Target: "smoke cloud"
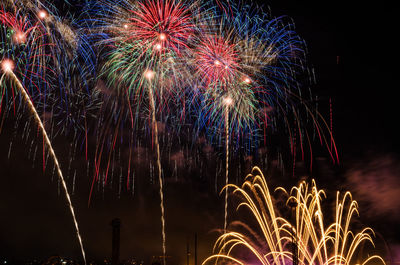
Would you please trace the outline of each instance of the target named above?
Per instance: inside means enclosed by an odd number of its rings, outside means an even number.
[[[400,192],[400,159],[392,155],[385,155],[366,160],[365,162],[359,163],[349,170],[346,175],[347,183],[356,200],[363,204],[363,211],[370,217],[380,218],[383,217],[396,221],[400,220],[400,200],[398,199]]]

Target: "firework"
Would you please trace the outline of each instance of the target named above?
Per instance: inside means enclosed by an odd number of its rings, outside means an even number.
[[[233,102],[230,114],[230,130],[233,135],[241,135],[246,138],[244,134],[251,135],[259,134],[265,123],[262,109],[270,107],[274,109],[280,100],[291,108],[291,103],[288,99],[288,94],[291,88],[296,89],[295,77],[303,71],[298,62],[304,61],[303,54],[304,44],[291,28],[289,24],[281,18],[272,18],[267,14],[253,12],[258,8],[246,6],[237,6],[234,10],[233,17],[219,14],[215,12],[201,22],[203,29],[195,41],[194,55],[192,64],[195,71],[195,81],[201,89],[203,101],[199,127],[208,127],[212,136],[223,128],[224,110],[225,102],[224,98],[229,97]]]
[[[338,191],[336,199],[335,211],[332,223],[328,222],[324,216],[322,204],[322,199],[325,195],[324,191],[317,188],[314,180],[310,186],[305,181],[292,189],[288,201],[295,209],[295,219],[292,223],[280,215],[275,200],[271,195],[265,178],[259,168],[255,167],[247,177],[242,186],[229,185],[225,188],[232,189],[232,194],[238,196],[239,202],[237,209],[250,213],[251,220],[240,220],[232,223],[232,230],[225,233],[217,239],[214,249],[216,253],[205,260],[203,264],[207,264],[212,261],[231,262],[242,264],[257,262],[264,264],[347,264],[366,264],[374,260],[385,265],[384,259],[377,255],[363,255],[362,248],[365,243],[374,246],[372,237],[374,233],[371,228],[363,228],[360,232],[356,232],[351,229],[352,219],[358,214],[357,203],[352,198],[348,191],[342,196]],[[277,189],[289,194],[282,188]],[[255,224],[255,226],[247,225],[246,221],[250,224]]]
[[[133,129],[147,131],[142,127],[154,128],[153,111],[156,120],[172,125],[172,129],[178,131],[186,124],[195,124],[194,139],[204,132],[211,143],[218,145],[225,137],[225,147],[232,143],[233,149],[250,153],[262,144],[267,145],[267,134],[288,135],[288,142],[294,166],[299,150],[303,161],[306,142],[310,148],[311,138],[306,128],[311,123],[322,143],[327,141],[324,129],[333,138],[328,126],[320,123],[321,116],[308,105],[312,98],[311,93],[303,99],[305,85],[296,79],[307,75],[303,42],[295,32],[293,23],[285,17],[274,18],[263,12],[257,7],[240,4],[223,7],[230,12],[220,11],[210,3],[173,1],[163,1],[137,2],[122,0],[115,3],[107,0],[88,3],[88,14],[94,14],[87,21],[100,58],[100,80],[106,82],[101,113],[102,120],[96,129],[98,142],[96,148],[94,181],[98,179],[100,163],[106,167],[106,183],[112,155],[106,155],[103,146],[111,146],[110,154],[114,152],[117,134],[123,134],[120,130],[129,126]],[[329,149],[333,160],[337,158],[333,140]],[[106,156],[106,164],[100,161]],[[284,148],[274,147],[280,152]]]
[[[305,73],[304,44],[294,31],[292,22],[283,18],[274,18],[252,6],[224,4],[217,0],[222,11],[208,3],[167,0],[134,1],[128,0],[103,0],[87,3],[87,14],[97,14],[87,19],[81,20],[79,26],[71,16],[60,18],[54,6],[37,6],[28,0],[6,1],[0,11],[1,58],[3,62],[3,72],[11,75],[14,83],[19,83],[19,89],[29,94],[23,97],[30,105],[36,120],[42,115],[42,129],[46,144],[51,151],[50,139],[61,133],[74,133],[75,154],[78,137],[85,137],[86,159],[88,155],[88,132],[95,134],[96,138],[92,192],[95,181],[107,184],[110,166],[113,173],[114,160],[117,156],[121,165],[121,149],[116,156],[115,147],[122,144],[125,127],[131,129],[129,137],[128,187],[135,130],[149,131],[156,150],[162,227],[163,253],[165,258],[165,226],[162,171],[158,121],[171,124],[178,130],[185,121],[195,122],[195,137],[204,132],[214,144],[224,139],[225,153],[225,184],[229,184],[229,158],[231,149],[248,151],[256,148],[262,141],[262,134],[266,145],[267,129],[288,135],[294,165],[299,144],[303,159],[303,142],[311,141],[301,117],[303,113],[310,117],[322,143],[324,140],[334,160],[336,151],[332,140],[327,138],[322,131],[330,127],[324,122],[320,125],[321,116],[313,111],[304,101],[302,87],[297,79]],[[15,101],[14,89],[1,89],[0,107],[11,99]],[[225,231],[227,227],[227,208],[228,192],[225,196]],[[44,125],[51,126],[52,135],[47,136]],[[106,167],[106,174],[100,175],[100,166]],[[91,48],[95,42],[96,52]],[[100,70],[96,77],[97,66]]]
[[[185,71],[182,63],[184,55],[188,48],[187,41],[193,34],[194,25],[192,21],[191,6],[181,1],[170,0],[154,0],[150,1],[121,1],[116,5],[112,2],[104,1],[99,3],[99,7],[94,10],[102,10],[100,21],[93,26],[94,31],[101,37],[97,44],[105,55],[105,59],[102,69],[102,76],[107,82],[108,86],[116,89],[116,94],[121,96],[127,101],[131,123],[131,128],[134,129],[137,118],[148,111],[146,115],[150,121],[157,157],[158,179],[160,187],[162,229],[163,243],[163,253],[165,258],[165,228],[162,173],[157,120],[157,116],[163,114],[167,108],[169,102],[181,87],[180,83],[184,82],[182,76]],[[126,113],[118,112],[117,116],[126,115]]]
[[[75,226],[84,261],[86,263],[85,254],[75,214],[64,178],[50,140],[51,136],[46,133],[45,124],[57,124],[62,131],[68,124],[60,124],[56,118],[47,121],[42,121],[41,116],[45,119],[54,114],[53,109],[49,112],[50,107],[47,103],[49,98],[58,97],[59,107],[64,106],[66,95],[71,96],[75,90],[70,85],[74,83],[73,79],[82,79],[86,72],[80,65],[76,56],[79,48],[78,39],[72,29],[53,13],[42,6],[38,7],[29,1],[15,1],[11,3],[2,3],[0,14],[0,54],[3,72],[0,83],[1,88],[0,113],[2,106],[8,104],[11,98],[15,115],[16,93],[20,94],[27,105],[31,114],[39,125],[39,128],[43,135],[43,171],[46,167],[45,147],[47,147],[54,161],[57,172],[62,183]],[[79,68],[82,74],[74,74],[72,78],[69,74],[73,74],[72,68]]]
[[[291,109],[294,107],[288,98],[288,92],[294,85],[294,80],[299,70],[296,61],[302,61],[301,54],[303,45],[298,36],[281,20],[268,17],[267,14],[253,12],[249,6],[235,6],[232,15],[220,14],[216,11],[211,10],[212,15],[205,18],[201,26],[202,30],[195,41],[193,55],[193,64],[195,81],[200,88],[199,97],[201,102],[198,123],[199,131],[205,129],[212,142],[225,136],[225,147],[226,165],[225,184],[229,183],[229,143],[236,138],[237,145],[248,141],[257,143],[260,139],[260,134],[267,125],[267,116],[263,110],[274,107],[279,104],[283,104]],[[227,207],[227,192],[225,198],[225,208]],[[225,209],[225,228],[227,224]]]
[[[60,133],[67,133],[71,130],[82,134],[81,119],[74,119],[75,113],[71,112],[70,101],[75,101],[75,94],[80,95],[84,90],[90,98],[94,95],[89,91],[90,82],[94,74],[95,57],[87,39],[81,30],[77,29],[77,25],[72,17],[57,17],[57,11],[53,6],[47,7],[42,5],[38,6],[29,1],[15,1],[11,3],[5,3],[0,10],[0,21],[2,26],[0,30],[1,42],[0,57],[12,59],[15,63],[15,72],[35,104],[40,116],[51,117],[44,123],[52,127],[53,137]],[[80,105],[80,112],[86,112],[85,108],[90,109],[96,107],[89,98],[85,105]],[[12,96],[13,103],[16,100]],[[64,117],[72,117],[67,119]]]
[[[0,79],[0,84],[3,88],[3,80],[5,76],[10,78],[11,82],[15,83],[19,91],[22,95],[29,108],[32,113],[34,118],[39,125],[39,127],[43,135],[45,143],[48,148],[53,159],[64,190],[70,211],[72,215],[77,235],[81,249],[85,265],[86,263],[86,259],[78,224],[76,218],[66,183],[63,176],[58,160],[53,148],[50,140],[47,134],[43,124],[29,96],[26,92],[22,84],[17,77],[13,72],[14,66],[12,61],[6,59],[1,62],[2,66],[3,74]]]

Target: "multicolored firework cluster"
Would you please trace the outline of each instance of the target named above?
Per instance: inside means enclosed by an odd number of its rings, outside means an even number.
[[[314,99],[309,89],[309,75],[306,63],[305,44],[295,32],[293,23],[286,17],[273,17],[253,4],[188,0],[100,0],[84,3],[77,18],[69,14],[60,17],[55,6],[38,0],[6,0],[0,4],[0,59],[1,63],[0,96],[1,131],[5,118],[13,113],[17,120],[25,117],[23,104],[18,104],[18,94],[29,95],[24,98],[43,132],[43,168],[47,167],[46,148],[50,149],[58,168],[58,163],[50,141],[60,134],[72,137],[70,157],[83,151],[92,177],[90,198],[96,182],[104,187],[111,182],[115,171],[120,173],[119,192],[124,180],[127,190],[134,190],[133,164],[134,154],[140,160],[142,142],[149,142],[154,149],[157,170],[150,164],[150,172],[157,171],[161,197],[162,221],[164,227],[163,178],[167,177],[162,170],[163,159],[171,161],[171,153],[184,151],[183,142],[188,150],[201,140],[211,148],[225,154],[225,184],[229,183],[229,152],[244,155],[253,154],[261,145],[275,151],[278,160],[282,153],[290,153],[293,170],[299,155],[312,166],[311,140],[316,136],[326,148],[334,162],[339,162],[330,127],[312,103]],[[283,141],[272,141],[270,136],[285,136]],[[193,158],[198,168],[203,168],[199,158]],[[30,133],[29,126],[24,126],[23,136]],[[310,158],[305,157],[305,149],[309,149]],[[163,231],[164,255],[165,251],[165,235]],[[187,150],[185,159],[191,159]],[[64,181],[59,169],[60,178]]]
[[[288,149],[294,161],[299,152],[302,159],[312,162],[312,158],[306,159],[304,150],[310,147],[312,138],[317,135],[328,148],[333,160],[338,160],[329,127],[320,114],[309,103],[314,99],[303,81],[307,71],[303,40],[295,33],[293,23],[285,17],[274,18],[254,5],[171,0],[133,1],[97,1],[86,3],[80,17],[59,16],[55,7],[47,4],[25,0],[3,2],[0,11],[1,33],[1,57],[3,68],[10,64],[31,98],[51,136],[61,133],[72,135],[79,145],[76,149],[84,147],[87,159],[93,155],[96,175],[104,168],[107,176],[118,148],[134,147],[142,136],[137,136],[139,131],[151,133],[153,111],[156,121],[174,135],[189,130],[193,143],[203,136],[217,149],[228,138],[231,151],[250,154],[260,146],[268,146],[283,153],[287,144],[271,142],[269,135],[288,135]],[[2,84],[0,110],[8,110],[17,115],[14,90]],[[96,139],[94,155],[88,148],[89,138]],[[116,141],[117,137],[122,137],[121,141]],[[313,129],[311,136],[308,127]]]
[[[290,152],[294,166],[296,160],[307,160],[312,168],[311,138],[319,137],[321,144],[326,145],[333,161],[338,161],[335,145],[328,125],[311,103],[314,99],[308,87],[305,46],[301,38],[295,33],[293,24],[288,18],[282,17],[275,18],[253,5],[215,3],[196,1],[99,1],[90,3],[87,7],[86,29],[99,57],[97,87],[104,96],[98,127],[92,130],[100,134],[98,146],[112,146],[107,153],[101,147],[95,154],[97,165],[103,164],[107,169],[112,158],[104,159],[103,155],[126,145],[115,142],[117,135],[122,137],[126,128],[153,134],[154,119],[172,134],[179,135],[188,130],[193,143],[204,137],[216,149],[225,153],[220,147],[225,146],[228,138],[231,151],[250,155],[261,146],[269,146],[278,153]],[[276,143],[269,135],[287,136],[287,140]],[[131,134],[124,142],[135,147],[135,137]],[[104,128],[110,133],[100,133]]]
[[[64,121],[61,126],[55,126],[54,130],[61,132],[78,129],[82,122],[79,118],[83,116],[84,110],[92,107],[90,100],[79,102],[75,97],[86,97],[81,91],[86,90],[90,96],[89,81],[93,75],[95,55],[90,44],[81,33],[74,19],[57,15],[55,7],[43,5],[39,2],[21,1],[6,1],[0,6],[1,40],[0,56],[2,61],[9,60],[13,62],[13,70],[29,93],[37,108],[41,109],[42,115],[46,117],[53,116],[57,123]],[[6,95],[12,93],[11,89],[2,88],[2,99],[6,100],[10,98],[15,99],[14,95],[10,97]],[[73,101],[81,103],[79,108],[71,109]]]

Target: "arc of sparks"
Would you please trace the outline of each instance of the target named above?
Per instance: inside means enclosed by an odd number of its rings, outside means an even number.
[[[242,265],[247,264],[277,265],[294,264],[342,265],[359,264],[365,265],[370,263],[386,265],[385,260],[379,255],[373,253],[372,249],[364,253],[364,244],[375,247],[373,238],[374,232],[371,228],[367,227],[352,229],[352,219],[358,216],[358,204],[352,197],[350,192],[341,193],[337,190],[333,218],[329,220],[324,217],[324,209],[322,205],[322,199],[327,196],[324,191],[317,188],[315,180],[312,180],[311,185],[303,180],[298,186],[294,186],[289,192],[281,187],[274,189],[287,197],[286,206],[292,208],[292,221],[288,220],[282,212],[271,193],[266,179],[259,167],[254,167],[251,173],[247,175],[241,187],[233,184],[223,187],[231,190],[232,195],[239,199],[236,210],[242,209],[239,219],[233,222],[231,231],[225,233],[216,240],[213,250],[214,254],[205,259],[202,265],[214,264],[233,263]],[[248,213],[248,216],[244,215],[244,211]]]
[[[44,137],[45,142],[54,161],[57,172],[61,181],[71,214],[73,218],[78,240],[79,242],[84,263],[86,265],[86,258],[82,240],[79,229],[75,213],[68,190],[66,183],[64,178],[56,155],[53,148],[50,140],[42,122],[29,96],[25,90],[22,84],[18,78],[15,74],[13,70],[14,65],[11,60],[5,59],[2,63],[2,69],[4,73],[3,74],[0,80],[0,86],[2,83],[3,79],[6,74],[13,79],[17,85],[17,87],[22,95],[34,117],[40,128]]]

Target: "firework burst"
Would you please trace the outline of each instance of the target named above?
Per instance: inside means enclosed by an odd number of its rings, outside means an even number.
[[[135,9],[131,10],[132,15],[129,19],[130,23],[124,25],[124,28],[128,29],[128,41],[139,41],[144,48],[144,50],[148,49],[152,49],[160,52],[171,49],[176,53],[179,54],[182,48],[187,48],[187,41],[193,34],[193,30],[194,26],[192,21],[192,17],[189,10],[183,2],[170,0],[162,1],[152,0],[150,1],[140,2],[136,5]]]
[[[116,89],[118,94],[128,103],[128,107],[132,131],[137,123],[138,117],[147,116],[152,130],[152,142],[155,146],[157,159],[158,177],[160,187],[163,245],[163,253],[165,257],[165,229],[163,193],[163,186],[160,151],[158,133],[157,117],[167,113],[169,102],[181,87],[183,80],[182,76],[185,71],[183,56],[188,48],[187,42],[193,33],[194,25],[192,21],[191,6],[181,1],[171,1],[153,0],[151,1],[121,1],[115,7],[114,2],[100,2],[99,7],[103,12],[99,23],[93,27],[98,35],[104,37],[97,43],[101,51],[105,53],[105,59],[102,69],[102,77],[106,80],[109,87]],[[121,117],[128,114],[119,112],[112,115]]]
[[[225,109],[225,103],[223,99],[229,97],[233,102],[229,112],[230,119],[230,134],[233,139],[252,139],[254,146],[258,146],[262,137],[264,130],[275,116],[265,114],[266,110],[270,109],[285,116],[290,116],[292,111],[297,112],[301,105],[295,97],[300,88],[296,78],[305,71],[304,43],[294,31],[292,25],[283,18],[273,18],[268,14],[258,12],[258,8],[249,6],[230,6],[234,13],[230,16],[210,10],[213,13],[200,22],[202,31],[195,38],[192,64],[195,73],[193,82],[199,87],[195,96],[199,96],[200,106],[198,128],[208,130],[212,142],[218,141],[221,131],[225,130],[223,121]]]
[[[0,80],[0,90],[2,95],[0,101],[0,113],[2,106],[9,103],[13,105],[14,114],[16,114],[16,94],[20,94],[21,105],[23,101],[28,107],[29,114],[39,125],[38,129],[43,135],[43,171],[46,166],[46,148],[54,161],[55,167],[63,187],[70,211],[73,218],[84,261],[86,263],[84,250],[78,225],[65,180],[50,140],[51,136],[46,132],[45,123],[59,126],[61,131],[70,124],[60,124],[53,116],[54,112],[48,113],[47,100],[51,97],[58,97],[58,104],[66,106],[64,99],[80,88],[76,87],[72,88],[66,84],[73,84],[72,79],[84,80],[85,72],[77,59],[79,40],[72,28],[63,22],[54,13],[42,6],[37,7],[31,1],[14,1],[13,3],[7,2],[1,5],[0,14],[0,54],[3,73]],[[73,67],[81,69],[81,74],[70,72]],[[44,119],[50,116],[50,120],[46,121],[42,120],[41,115]],[[18,119],[21,115],[14,115]]]
[[[54,129],[55,135],[59,131],[68,131],[72,127],[80,128],[78,123],[63,123],[62,113],[71,114],[69,110],[69,99],[75,92],[79,93],[84,90],[90,95],[89,86],[94,74],[94,54],[84,34],[77,29],[77,25],[72,17],[58,17],[54,7],[36,6],[31,1],[13,1],[15,2],[3,5],[0,11],[0,22],[2,26],[0,34],[1,45],[0,56],[15,61],[14,71],[28,92],[41,116],[51,112],[52,119],[46,122],[58,125]],[[64,108],[62,112],[53,112],[47,104],[47,100],[58,97],[58,108]]]
[[[357,203],[352,198],[348,191],[342,196],[338,191],[336,201],[333,222],[329,223],[324,216],[324,211],[322,207],[322,199],[325,195],[324,191],[318,189],[313,180],[311,186],[304,182],[297,187],[292,188],[288,201],[295,206],[295,222],[290,222],[281,216],[276,205],[276,201],[271,195],[265,178],[259,168],[255,167],[240,188],[235,185],[229,185],[225,188],[232,189],[232,194],[239,198],[237,210],[246,212],[250,213],[251,219],[247,220],[240,220],[233,222],[230,230],[219,237],[214,247],[215,254],[206,259],[202,264],[207,264],[213,260],[217,263],[226,262],[232,262],[240,264],[247,264],[256,262],[264,265],[271,264],[318,264],[367,264],[372,261],[385,264],[384,260],[380,256],[362,253],[364,243],[374,245],[372,237],[374,233],[371,228],[364,228],[359,232],[355,232],[351,227],[353,218],[358,214]],[[282,188],[277,189],[289,194]]]
[[[192,62],[194,73],[194,81],[200,89],[193,94],[199,98],[198,128],[200,132],[205,130],[211,142],[218,143],[225,136],[226,173],[225,180],[228,185],[229,159],[229,148],[230,142],[235,143],[236,151],[248,141],[252,144],[246,148],[248,152],[260,144],[261,136],[268,124],[268,117],[263,110],[282,105],[296,113],[296,108],[288,95],[292,89],[296,89],[294,80],[303,69],[296,63],[303,61],[302,52],[304,45],[296,33],[279,18],[271,18],[267,14],[254,12],[250,6],[232,6],[233,15],[221,14],[216,8],[208,11],[211,15],[205,17],[200,24],[201,30],[194,40]],[[225,209],[227,204],[227,192],[226,194]],[[225,229],[227,223],[225,213]]]

